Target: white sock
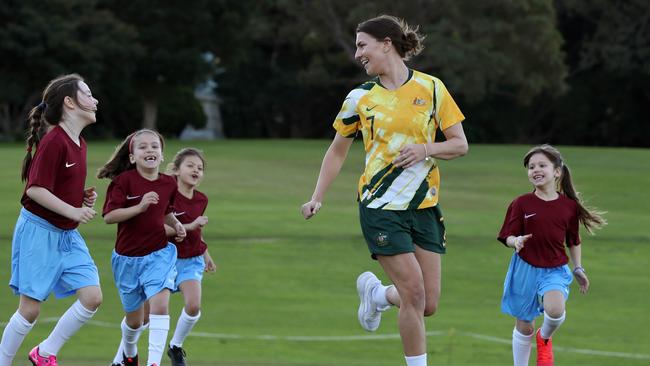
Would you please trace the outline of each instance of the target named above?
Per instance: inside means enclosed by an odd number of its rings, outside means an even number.
[[[133,329],[128,326],[126,322],[126,318],[124,318],[121,323],[122,335],[120,346],[123,350],[124,355],[128,357],[135,357],[138,353],[137,344],[140,334],[144,329],[144,325],[136,329]],[[118,363],[122,361],[123,355],[120,354],[120,358]]]
[[[393,287],[393,285],[388,286],[384,286],[380,284],[372,290],[372,300],[377,306],[378,310],[384,310],[388,307],[392,305],[387,299],[386,294],[387,290],[391,287]]]
[[[566,315],[566,311],[558,318],[552,318],[544,311],[544,320],[541,328],[540,329],[540,334],[542,338],[547,340],[551,338],[553,334],[560,326],[564,322]]]
[[[527,366],[529,361],[532,346],[532,342],[535,332],[529,335],[525,335],[519,332],[516,327],[513,329],[512,342],[512,348],[513,354],[514,366]]]
[[[169,329],[170,321],[169,315],[160,315],[150,314],[149,319],[150,319],[149,326],[149,351],[147,365],[151,365],[154,363],[159,366],[163,354]]]
[[[67,340],[79,330],[96,312],[86,309],[78,299],[70,307],[59,320],[47,339],[40,343],[39,348],[39,355],[46,357],[50,355],[56,355]]]
[[[177,322],[176,328],[172,339],[170,342],[170,347],[173,346],[182,347],[183,342],[192,329],[199,319],[201,315],[200,311],[196,316],[192,317],[187,314],[184,307]]]
[[[426,353],[418,356],[405,356],[405,358],[407,366],[427,366],[427,355]]]
[[[9,366],[11,365],[16,353],[23,341],[25,337],[33,327],[34,323],[29,323],[17,310],[10,319],[4,330],[0,344],[0,366]]]
[[[124,358],[124,342],[120,337],[120,345],[117,349],[117,353],[115,353],[115,357],[113,357],[113,363],[121,363],[123,358]],[[148,324],[146,324],[141,327],[140,326],[140,331],[136,337],[135,341],[136,343],[136,348],[137,346],[138,338],[140,338],[140,334],[146,329]],[[126,321],[126,318],[125,318],[121,320],[123,325]],[[135,356],[135,354],[132,354],[131,357]],[[136,349],[136,355],[137,353],[137,347]]]

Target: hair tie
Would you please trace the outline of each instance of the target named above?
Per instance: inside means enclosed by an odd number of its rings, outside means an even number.
[[[32,146],[30,145],[28,145],[27,149],[26,147],[26,152],[31,153],[32,151]]]
[[[42,101],[37,107],[41,112],[45,110],[47,107],[47,103],[44,101]]]

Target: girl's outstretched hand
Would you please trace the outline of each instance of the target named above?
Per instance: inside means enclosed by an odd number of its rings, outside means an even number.
[[[517,253],[525,246],[525,242],[532,237],[532,234],[526,234],[528,235],[519,236],[515,238],[515,250]]]
[[[302,205],[301,210],[302,216],[306,219],[308,219],[315,215],[320,210],[321,206],[321,202],[310,200],[310,201]]]
[[[585,271],[582,267],[578,267],[574,269],[573,273],[580,287],[580,291],[582,294],[586,294],[589,288],[590,283]]]

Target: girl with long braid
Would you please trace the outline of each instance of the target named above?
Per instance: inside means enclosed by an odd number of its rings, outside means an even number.
[[[80,223],[88,223],[97,214],[93,208],[97,195],[92,188],[84,190],[86,174],[86,143],[80,135],[85,127],[95,123],[98,100],[93,97],[90,88],[78,74],[68,74],[50,81],[43,93],[42,102],[31,110],[28,117],[30,125],[27,141],[27,153],[24,159],[21,176],[26,185],[21,201],[23,206],[16,224],[13,237],[10,287],[20,298],[18,309],[11,317],[4,330],[0,344],[0,366],[10,366],[17,351],[39,315],[42,302],[53,292],[59,298],[75,294],[78,299],[62,316],[48,338],[32,349],[27,356],[34,366],[57,366],[57,354],[65,342],[81,328],[94,314],[102,301],[98,272],[84,240],[76,229]]]

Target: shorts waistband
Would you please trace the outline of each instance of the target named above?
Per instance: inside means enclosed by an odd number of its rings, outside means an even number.
[[[59,233],[71,232],[77,229],[73,229],[67,230],[57,227],[41,217],[29,211],[23,207],[20,212],[20,216],[31,222],[40,226],[47,230]]]
[[[65,230],[57,227],[53,225],[46,220],[32,213],[23,207],[21,210],[20,216],[24,218],[24,219],[49,231],[60,234],[58,245],[60,249],[66,252],[71,251],[71,244],[72,236],[76,229]]]

